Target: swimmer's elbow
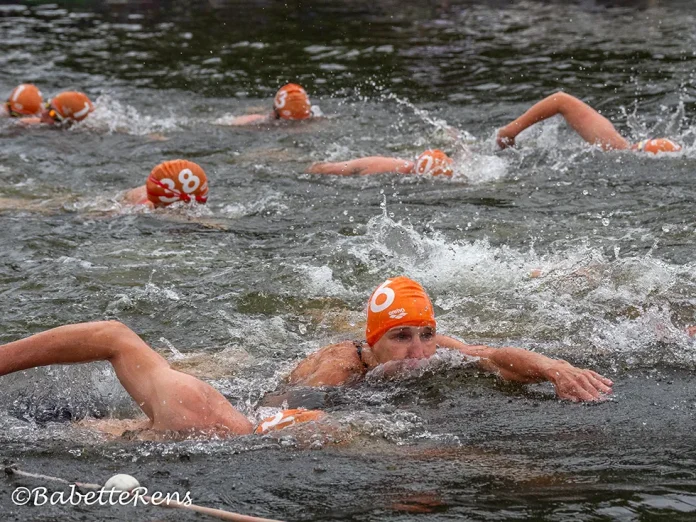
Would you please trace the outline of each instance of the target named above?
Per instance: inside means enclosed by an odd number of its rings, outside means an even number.
[[[112,320],[100,321],[92,324],[92,336],[96,345],[104,348],[107,352],[105,355],[109,358],[117,354],[119,349],[123,344],[124,339],[137,335],[128,327],[119,321]]]

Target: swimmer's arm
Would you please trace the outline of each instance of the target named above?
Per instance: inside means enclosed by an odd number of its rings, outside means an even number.
[[[4,345],[0,347],[0,376],[27,369],[46,365],[84,363],[105,360],[111,362],[122,385],[150,418],[152,418],[152,410],[149,406],[153,390],[150,385],[152,373],[170,366],[167,361],[151,349],[132,331],[120,323],[113,321],[75,324],[56,328]]]
[[[267,114],[253,114],[235,117],[228,125],[235,126],[239,126],[254,125],[270,121],[275,118],[274,112]]]
[[[44,123],[40,117],[24,117],[17,119],[17,122],[22,125],[28,126],[33,125],[38,125],[42,123]]]
[[[479,358],[479,365],[485,370],[495,374],[506,380],[527,384],[545,381],[551,382],[554,386],[558,397],[575,401],[585,401],[596,400],[600,398],[600,393],[611,393],[612,382],[593,371],[577,368],[563,360],[550,358],[524,349],[511,347],[495,348],[483,345],[467,345],[457,340],[439,334],[436,339],[438,346],[455,349],[466,355]]]
[[[292,385],[309,386],[336,386],[344,384],[349,381],[364,373],[364,369],[357,356],[356,348],[352,342],[345,342],[322,348],[305,359],[292,371],[287,382]]]
[[[397,158],[381,157],[366,157],[344,162],[328,163],[313,163],[306,171],[307,173],[318,174],[341,175],[367,175],[389,173],[409,174],[413,172],[414,166],[413,162]]]
[[[631,146],[616,130],[611,122],[582,101],[564,92],[558,92],[537,103],[521,116],[509,124],[499,129],[497,136],[497,143],[503,149],[514,145],[516,136],[530,126],[559,114],[563,116],[567,123],[587,142],[594,145],[598,145],[605,150],[618,150],[627,149]]]
[[[233,433],[246,434],[252,431],[251,424],[241,413],[234,409],[222,395],[209,385],[189,375],[172,369],[167,361],[153,350],[136,334],[126,326],[116,320],[61,326],[0,347],[0,376],[34,367],[61,364],[84,363],[103,360],[111,363],[120,382],[142,410],[152,420],[154,429],[181,429],[214,427],[219,425],[226,426]]]

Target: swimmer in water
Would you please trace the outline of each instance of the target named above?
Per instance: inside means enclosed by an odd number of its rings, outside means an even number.
[[[413,174],[451,177],[453,173],[453,160],[439,149],[425,150],[414,161],[397,158],[376,156],[361,158],[343,162],[327,163],[314,163],[305,172],[315,174],[344,175],[366,175],[390,173],[407,174]]]
[[[289,375],[289,384],[305,386],[337,386],[360,379],[368,372],[381,364],[386,372],[389,366],[398,369],[399,365],[407,365],[431,357],[438,347],[456,350],[465,355],[477,358],[479,366],[505,380],[527,384],[548,381],[552,383],[559,398],[574,401],[600,401],[604,394],[611,394],[613,382],[591,370],[577,368],[566,362],[522,349],[509,347],[497,348],[479,345],[469,345],[457,340],[437,333],[433,307],[427,294],[420,284],[405,277],[387,279],[374,291],[368,301],[366,333],[366,341],[348,341],[322,348],[302,361]]]
[[[176,433],[191,435],[201,434],[220,437],[266,433],[304,422],[321,420],[325,414],[318,410],[286,410],[264,420],[255,426],[240,412],[233,407],[215,388],[188,374],[172,369],[167,361],[147,345],[137,334],[121,323],[114,321],[105,321],[62,326],[0,346],[0,376],[40,366],[106,361],[110,362],[121,384],[149,419],[141,422],[127,424],[129,430],[147,430],[172,436]],[[121,435],[124,430],[120,433],[106,428],[102,430],[112,435]]]
[[[47,124],[56,127],[63,128],[68,127],[77,122],[84,120],[94,109],[92,102],[84,93],[71,91],[66,91],[58,94],[47,103],[45,107],[40,113],[40,117],[32,118],[23,118],[21,123],[30,124]]]
[[[309,98],[304,88],[299,85],[293,83],[289,83],[278,90],[274,98],[273,111],[265,114],[251,114],[234,118],[229,124],[233,126],[240,126],[266,123],[277,120],[307,120],[314,116]]]
[[[32,84],[22,84],[13,89],[6,102],[0,109],[0,117],[5,117],[27,119],[27,118],[39,116],[42,112],[43,102],[42,94],[36,86]]]
[[[164,162],[153,168],[147,180],[145,185],[129,190],[122,198],[123,203],[131,205],[145,205],[151,208],[159,208],[168,206],[176,202],[182,201],[187,203],[195,200],[198,203],[203,204],[207,202],[208,194],[208,186],[206,174],[200,166],[193,162],[179,159]]]
[[[608,119],[601,115],[591,107],[580,100],[564,92],[557,92],[535,104],[521,116],[497,131],[497,144],[503,149],[514,146],[517,135],[534,124],[560,114],[573,129],[588,143],[599,146],[603,150],[633,150],[656,154],[662,152],[677,152],[683,149],[680,145],[666,138],[651,139],[632,144],[617,132],[614,126]]]

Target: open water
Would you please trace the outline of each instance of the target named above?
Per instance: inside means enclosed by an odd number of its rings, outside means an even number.
[[[20,127],[8,120],[0,122],[0,341],[6,342],[62,324],[101,319],[120,319],[176,364],[208,380],[253,420],[274,412],[260,404],[301,357],[328,343],[362,336],[364,303],[371,290],[388,276],[406,274],[420,281],[434,298],[439,330],[473,343],[521,346],[598,370],[616,382],[612,401],[585,406],[555,400],[551,386],[511,387],[474,371],[462,360],[442,353],[427,369],[397,383],[374,378],[351,388],[298,392],[295,405],[324,408],[333,415],[336,431],[328,436],[292,431],[278,437],[172,442],[112,441],[65,421],[88,416],[126,417],[138,412],[106,364],[38,369],[0,378],[0,455],[26,470],[97,483],[117,472],[131,473],[152,490],[190,492],[196,504],[286,520],[692,520],[696,511],[696,343],[683,329],[696,322],[695,217],[696,13],[691,2],[388,1],[256,2],[0,5],[0,94],[27,80],[39,85],[46,97],[65,89],[84,90],[96,102],[97,112],[69,131]],[[517,150],[496,151],[494,133],[536,101],[561,88],[600,109],[631,140],[668,135],[685,146],[677,156],[653,157],[626,152],[604,153],[587,146],[561,122],[552,120],[519,136]],[[138,211],[118,205],[119,193],[143,183],[154,164],[179,157],[199,162],[210,178],[210,204],[200,208]],[[456,157],[454,179],[427,179],[395,175],[337,178],[302,174],[310,162],[380,154],[409,158],[436,146]],[[1,520],[203,520],[197,516],[151,508],[17,507],[9,500],[13,487],[41,482],[5,478],[0,485]],[[326,117],[312,122],[242,130],[223,125],[232,115],[270,108],[274,91],[289,80],[303,84]]]

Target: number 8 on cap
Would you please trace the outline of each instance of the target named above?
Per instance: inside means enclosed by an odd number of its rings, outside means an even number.
[[[194,162],[179,159],[164,162],[156,166],[152,171],[146,183],[147,197],[156,207],[163,207],[179,201],[189,202],[194,199],[199,203],[206,203],[208,192],[207,178],[202,168]]]

